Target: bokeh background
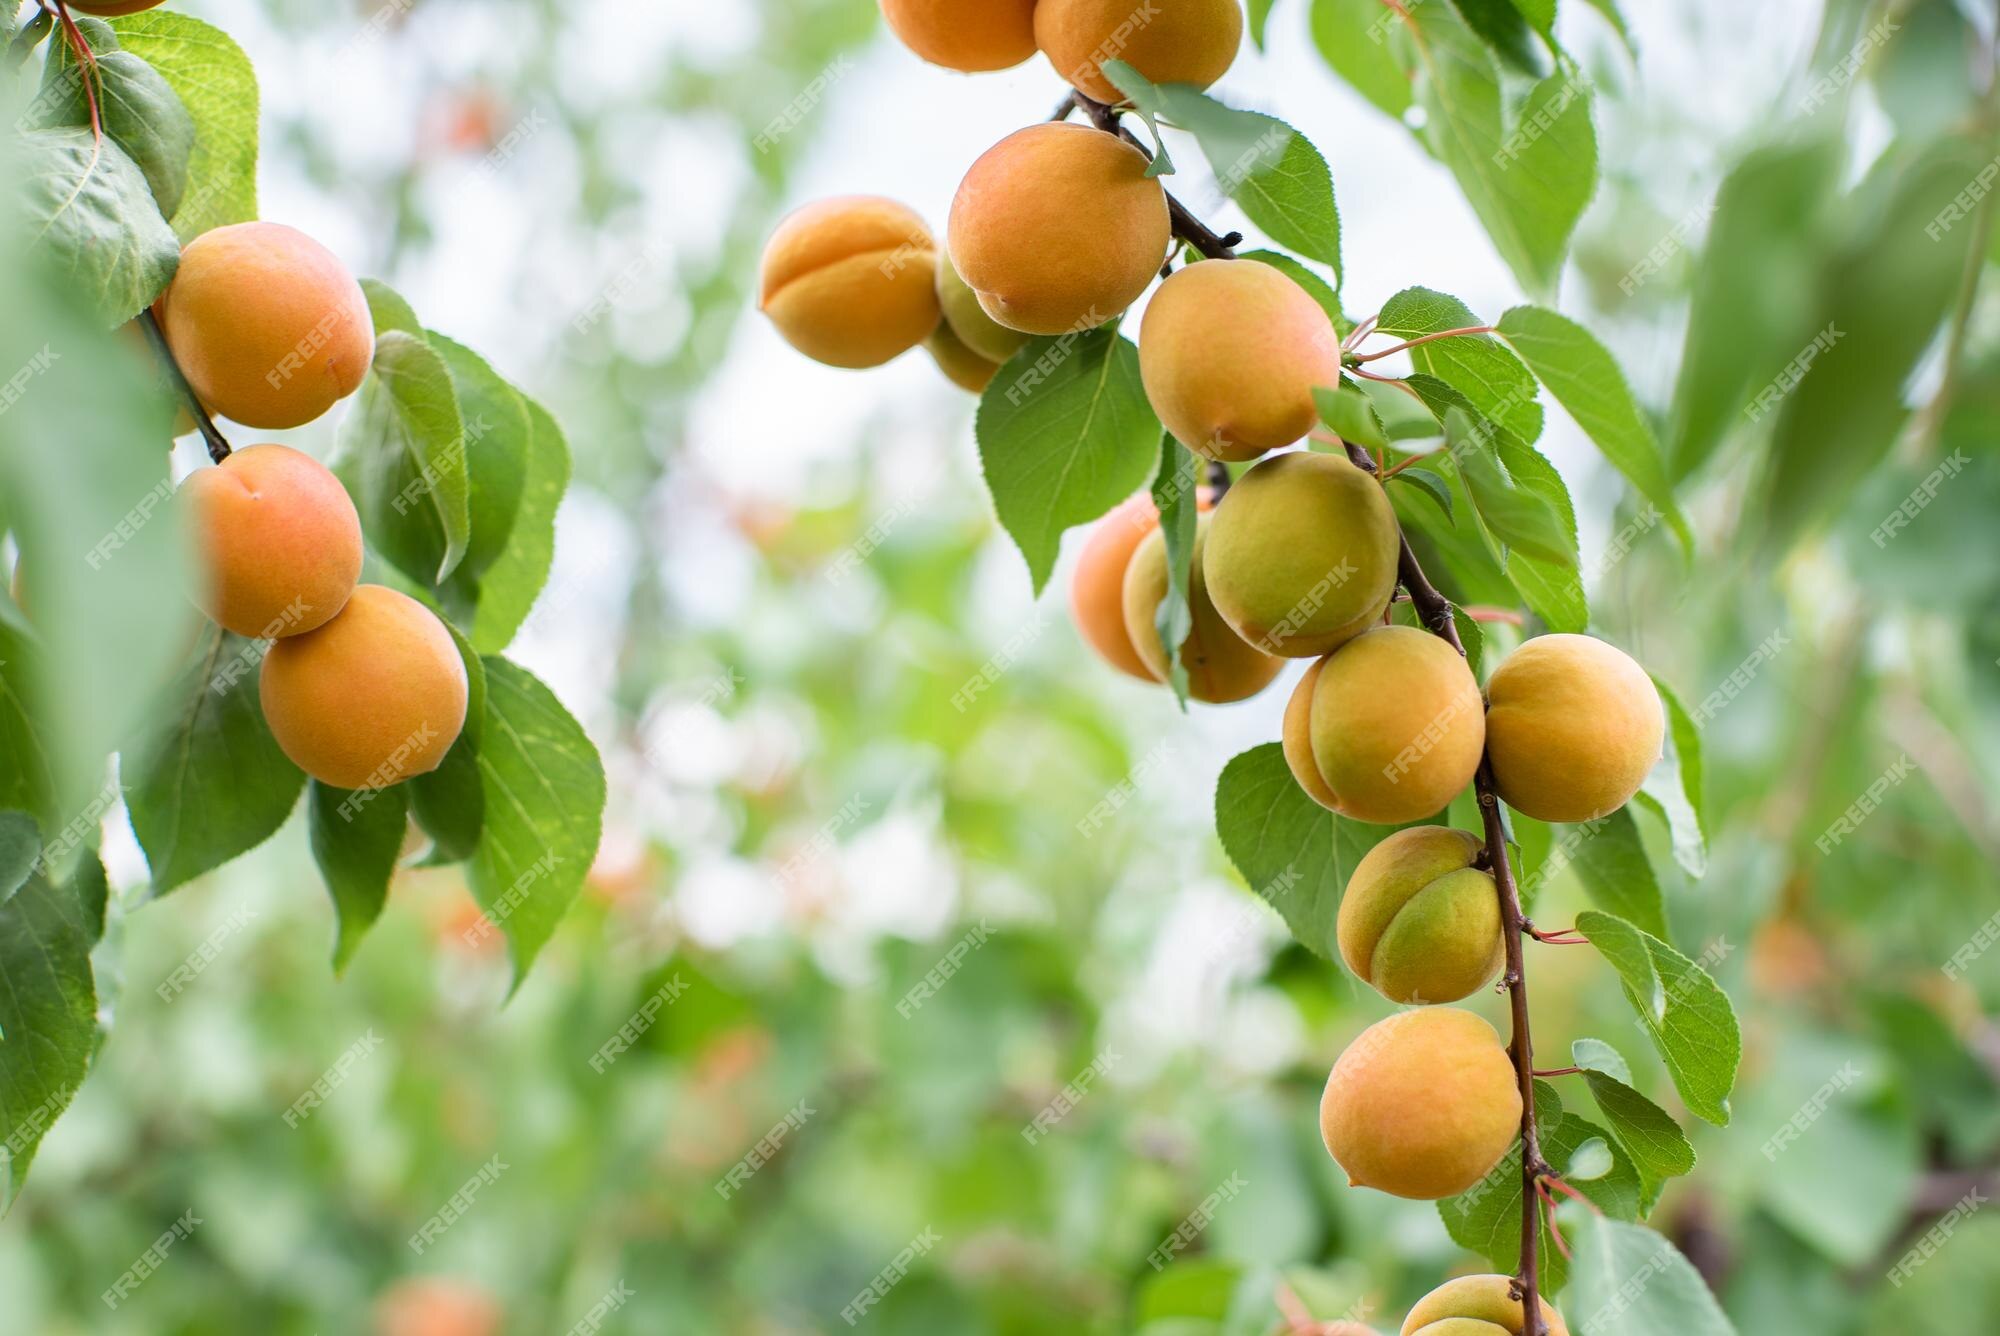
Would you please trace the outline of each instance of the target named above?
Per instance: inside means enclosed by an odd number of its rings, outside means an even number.
[[[605,753],[613,798],[587,893],[518,996],[456,873],[409,871],[344,979],[331,976],[332,915],[297,822],[254,855],[154,903],[137,847],[114,813],[105,851],[121,901],[98,964],[114,1023],[93,1074],[0,1226],[0,1333],[563,1333],[619,1292],[606,1332],[843,1332],[840,1310],[915,1238],[937,1240],[865,1325],[891,1333],[1276,1332],[1278,1292],[1394,1330],[1404,1305],[1466,1261],[1429,1207],[1347,1189],[1319,1144],[1313,1108],[1331,1058],[1386,1004],[1298,946],[1227,867],[1212,833],[1213,780],[1230,755],[1275,736],[1290,677],[1246,705],[1191,714],[1095,663],[1068,624],[1058,579],[1041,602],[986,506],[963,397],[918,353],[865,376],[794,355],[753,311],[756,254],[784,209],[831,192],[893,194],[941,225],[959,176],[984,147],[1053,107],[1062,87],[1043,62],[973,79],[923,66],[882,32],[872,0],[561,5],[541,0],[172,0],[237,37],[263,79],[263,215],[310,231],[556,411],[577,459],[549,587],[513,655],[553,685]],[[1708,959],[1745,1019],[1746,1057],[1730,1127],[1696,1131],[1701,1167],[1671,1188],[1655,1220],[1703,1270],[1744,1332],[1976,1332],[2000,1320],[2000,1213],[1977,1213],[1904,1285],[1887,1268],[1968,1191],[1992,1192],[2000,1143],[2000,950],[1944,971],[2000,914],[2000,308],[1986,291],[1968,303],[1953,410],[1866,480],[1835,519],[1780,553],[1759,550],[1749,457],[1729,443],[1686,484],[1701,550],[1690,567],[1655,532],[1598,570],[1597,622],[1694,704],[1777,636],[1780,644],[1705,726],[1711,870],[1696,884],[1656,856],[1678,945]],[[1840,126],[1859,173],[1892,138],[1974,115],[1988,4],[1665,0],[1628,6],[1637,62],[1590,6],[1565,5],[1565,37],[1598,82],[1604,185],[1584,222],[1560,298],[1617,350],[1649,405],[1672,397],[1707,204],[1724,176],[1878,20],[1902,25]],[[1247,49],[1219,94],[1291,119],[1327,153],[1342,207],[1351,312],[1421,282],[1493,316],[1520,296],[1447,173],[1327,69],[1302,0],[1277,0],[1266,56]],[[1624,1050],[1652,1095],[1675,1106],[1609,971],[1589,951],[1532,952],[1536,1031],[1545,1059],[1592,1033]],[[1543,445],[1576,495],[1586,562],[1614,540],[1623,490],[1560,412]],[[1891,547],[1868,536],[1946,449],[1974,460]],[[1239,1180],[1182,1271],[1160,1278],[1145,1258],[1205,1195]],[[204,1222],[116,1312],[97,1295],[188,1210]],[[1899,757],[1911,764],[1858,836],[1822,853],[1815,841]],[[419,1256],[407,1238],[498,1156],[465,1216]],[[630,1053],[592,1065],[601,1045],[650,997],[672,998]],[[296,1129],[280,1116],[338,1058],[358,1051],[341,1085]],[[1825,1115],[1775,1158],[1765,1143],[1839,1072]],[[1045,1138],[1021,1129],[1086,1068],[1089,1090]],[[958,972],[919,1007],[897,1002],[959,942]],[[715,1187],[777,1126],[780,1148],[725,1198]],[[1176,188],[1223,226],[1242,222],[1197,176]],[[999,653],[1011,666],[966,710],[953,697]],[[1559,877],[1536,916],[1557,923],[1586,901]],[[1944,374],[1940,349],[1898,393],[1926,403]],[[1660,276],[1621,286],[1637,261],[1679,230]],[[155,986],[206,943],[204,969],[168,999]],[[810,87],[811,109],[760,148],[756,139]],[[1805,234],[1768,239],[1773,256],[1829,242]],[[1114,795],[1120,810],[1099,828],[1078,819]],[[323,453],[328,424],[292,435]]]

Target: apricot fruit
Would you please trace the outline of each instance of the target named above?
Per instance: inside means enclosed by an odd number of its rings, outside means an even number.
[[[924,345],[941,371],[957,386],[975,394],[983,392],[999,368],[999,364],[983,357],[964,343],[948,323],[941,322],[926,339]]]
[[[877,196],[844,196],[813,202],[793,211],[775,228],[762,257],[759,306],[793,347],[822,364],[854,369],[878,366],[925,341],[942,318],[935,290],[935,243],[920,216],[902,204]]]
[[[1073,574],[1070,593],[1073,619],[1087,644],[1108,664],[1133,678],[1156,683],[1159,679],[1148,669],[1125,625],[1123,584],[1134,553],[1149,535],[1158,530],[1158,512],[1150,496],[1142,493],[1127,499],[1099,520],[1086,539]]]
[[[1088,126],[1053,122],[1030,126],[1004,138],[975,161],[960,184],[951,207],[948,234],[951,261],[989,315],[1005,327],[1032,334],[1056,335],[1093,328],[1115,318],[1146,290],[1167,254],[1171,227],[1163,186],[1146,176],[1147,156],[1126,141]]]
[[[469,679],[450,632],[434,614],[411,597],[379,585],[359,584],[338,616],[313,631],[275,641],[264,660],[260,676],[260,700],[267,723],[286,756],[315,779],[341,789],[380,788],[437,768],[465,725]]]
[[[236,634],[254,638],[292,637],[320,627],[341,611],[360,578],[364,540],[356,507],[335,474],[310,456],[280,444],[261,444],[234,451],[218,465],[192,472],[179,488],[204,573],[196,602],[206,616]]]
[[[1399,527],[1382,485],[1342,457],[1312,452],[1292,452],[1261,461],[1235,482],[1217,506],[1208,547],[1207,570],[1210,589],[1219,611],[1240,636],[1267,652],[1287,657],[1315,657],[1331,652],[1381,621],[1398,584]]]
[[[1168,278],[1148,302],[1140,332],[1141,371],[1148,398],[1163,424],[1190,450],[1208,459],[1246,461],[1304,438],[1319,420],[1313,389],[1340,385],[1341,343],[1325,310],[1297,283],[1273,267],[1253,261],[1212,260],[1187,265]]]
[[[1103,75],[1102,63],[1114,59],[1126,61],[1153,83],[1176,83],[1205,88],[1226,73],[1239,51],[1244,25],[1239,0],[1162,0],[1135,6],[1132,0],[1040,0],[1033,13],[1035,38],[1057,73],[1097,102],[1122,103],[1126,95]]]
[[[1469,1011],[1438,1007],[1397,1013],[1369,1027],[1348,1046],[1332,1069],[1319,1109],[1324,1144],[1353,1183],[1409,1199],[1434,1200],[1454,1196],[1474,1186],[1498,1164],[1514,1141],[1523,1108],[1516,1077],[1508,1052],[1490,1023]]]
[[[168,344],[199,399],[214,412],[252,428],[290,429],[312,421],[359,387],[369,367],[374,347],[373,320],[362,289],[346,266],[322,245],[295,229],[266,221],[218,227],[196,237],[184,247],[178,270],[155,308]]]
[[[1504,959],[1501,915],[1494,878],[1473,865],[1484,845],[1468,832],[1440,826],[1418,826],[1395,832],[1366,853],[1350,877],[1337,915],[1337,942],[1344,962],[1360,978],[1391,1001],[1404,1004],[1451,1003],[1477,992],[1496,978]]]
[[[1031,336],[1000,324],[987,314],[975,293],[960,276],[947,255],[939,255],[937,266],[937,293],[944,321],[962,344],[982,357],[995,363],[1004,363],[1029,342]]]
[[[1006,69],[1029,59],[1036,51],[1034,12],[1036,0],[880,0],[883,16],[898,39],[923,60],[950,69],[971,73]]]
[[[1456,1278],[1433,1290],[1411,1310],[1400,1330],[1400,1336],[1493,1336],[1519,1336],[1525,1325],[1523,1303],[1510,1295],[1510,1276],[1483,1274]],[[1545,1329],[1552,1336],[1569,1336],[1561,1315],[1544,1299],[1538,1300]]]
[[[1462,657],[1443,640],[1411,627],[1381,626],[1361,634],[1324,659],[1301,682],[1285,718],[1285,755],[1303,789],[1324,807],[1351,818],[1381,824],[1402,824],[1436,814],[1473,780],[1485,743],[1485,726],[1477,684]]]
[[[1501,664],[1488,681],[1487,746],[1498,796],[1518,812],[1544,821],[1579,822],[1600,818],[1620,808],[1636,793],[1661,755],[1665,724],[1662,700],[1644,669],[1621,650],[1591,636],[1552,633],[1526,641]]]
[[[1181,660],[1187,671],[1190,696],[1205,703],[1229,703],[1247,698],[1266,688],[1282,669],[1285,660],[1264,653],[1242,640],[1219,615],[1208,593],[1204,573],[1204,552],[1211,516],[1198,517],[1189,584],[1191,629],[1181,648]],[[1156,626],[1157,609],[1169,590],[1165,536],[1156,525],[1135,550],[1123,579],[1122,596],[1125,627],[1135,649],[1152,679],[1165,682],[1168,674],[1167,652]]]

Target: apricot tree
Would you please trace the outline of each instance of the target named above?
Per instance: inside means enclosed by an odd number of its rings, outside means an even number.
[[[226,33],[155,4],[42,1],[6,47],[10,133],[0,144],[10,198],[0,228],[16,264],[1,281],[0,359],[13,376],[0,426],[0,511],[15,554],[14,600],[0,606],[0,1204],[18,1188],[44,1133],[82,1083],[105,1023],[90,955],[108,921],[100,827],[121,804],[150,866],[149,895],[158,897],[262,844],[301,803],[338,923],[332,963],[342,969],[383,907],[392,874],[408,859],[457,866],[524,975],[579,888],[596,846],[606,787],[596,750],[547,687],[503,655],[546,581],[570,458],[554,418],[473,351],[430,329],[390,287],[356,280],[346,262],[314,238],[257,214],[256,73]],[[242,436],[314,423],[346,400],[328,464],[301,448]],[[198,434],[202,446],[172,458],[173,438]]]
[[[1152,5],[1040,0],[1032,14],[1035,43],[1072,88],[1049,121],[1022,128],[971,160],[953,198],[943,252],[907,209],[871,205],[894,226],[851,227],[842,201],[807,205],[782,223],[766,256],[766,309],[797,348],[833,365],[871,364],[936,334],[903,322],[913,267],[946,273],[931,323],[951,337],[946,373],[981,394],[974,431],[996,514],[1044,586],[1064,530],[1105,515],[1084,546],[1071,595],[1082,636],[1111,666],[1207,704],[1246,699],[1306,658],[1277,742],[1239,756],[1220,776],[1215,821],[1227,853],[1305,945],[1410,1008],[1357,1035],[1330,1073],[1320,1111],[1325,1145],[1355,1185],[1436,1202],[1450,1234],[1506,1273],[1451,1282],[1411,1311],[1404,1331],[1565,1331],[1551,1300],[1576,1278],[1593,1307],[1627,1287],[1619,1330],[1725,1332],[1730,1326],[1688,1262],[1638,1222],[1693,1157],[1675,1121],[1583,1040],[1574,1064],[1538,1067],[1529,1011],[1529,945],[1594,945],[1617,976],[1690,1112],[1723,1123],[1741,1046],[1728,997],[1668,940],[1656,888],[1624,887],[1571,928],[1548,932],[1530,919],[1534,887],[1584,840],[1640,849],[1635,800],[1668,832],[1690,876],[1701,872],[1697,728],[1671,692],[1590,628],[1574,506],[1561,477],[1536,449],[1549,393],[1687,550],[1692,543],[1655,436],[1612,356],[1586,328],[1543,304],[1524,304],[1487,323],[1450,296],[1414,285],[1358,320],[1344,305],[1339,214],[1327,159],[1294,127],[1205,93],[1237,56],[1244,17],[1230,0]],[[1324,41],[1382,46],[1426,100],[1425,143],[1456,175],[1526,290],[1545,296],[1596,174],[1590,90],[1545,13],[1384,1],[1380,32],[1363,31],[1360,6],[1337,7]],[[965,6],[884,3],[892,27],[920,57],[966,71],[1023,59],[1018,31],[948,52],[936,37]],[[1164,188],[1188,134],[1224,192],[1278,248],[1245,251]],[[806,251],[840,264],[840,294],[806,330],[773,299],[769,275]],[[1467,80],[1526,49],[1554,71],[1506,94]],[[1450,1003],[1497,980],[1509,999],[1510,1038]],[[1595,1117],[1574,1110],[1552,1082],[1585,1072]],[[974,340],[972,293],[988,365],[969,377],[953,367]],[[1125,313],[1160,276],[1133,343],[1120,329]],[[1400,378],[1375,365],[1397,353],[1414,365]]]

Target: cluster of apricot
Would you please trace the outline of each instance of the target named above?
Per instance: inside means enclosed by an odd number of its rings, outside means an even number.
[[[468,702],[467,672],[447,627],[420,602],[382,585],[359,584],[364,554],[360,516],[342,481],[310,455],[268,442],[230,452],[219,464],[190,473],[176,493],[194,535],[202,580],[195,599],[208,618],[235,634],[272,641],[259,673],[260,702],[271,731],[286,755],[315,779],[338,788],[377,788],[436,768],[462,729]],[[251,427],[274,429],[304,426],[360,387],[373,355],[374,327],[364,293],[341,261],[313,239],[282,225],[254,222],[217,228],[192,239],[154,313],[181,373],[206,410]]]

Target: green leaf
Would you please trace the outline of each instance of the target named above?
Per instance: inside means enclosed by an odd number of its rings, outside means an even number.
[[[370,544],[408,575],[428,586],[446,578],[463,558],[471,536],[470,485],[464,431],[451,374],[441,354],[418,337],[393,329],[377,338],[373,360],[354,409],[340,424],[337,472],[354,496]]]
[[[1824,242],[1820,234],[1842,170],[1842,141],[1830,132],[1764,147],[1745,156],[1719,186],[1707,240],[1694,272],[1689,312],[1671,418],[1669,455],[1675,477],[1684,477],[1708,459],[1731,429],[1741,427],[1754,388],[1769,381],[1806,341]]]
[[[1201,473],[1201,463],[1169,433],[1162,432],[1160,465],[1151,492],[1164,536],[1169,587],[1156,612],[1156,629],[1168,651],[1169,683],[1184,710],[1188,691],[1187,669],[1181,658],[1181,647],[1193,629],[1190,586],[1197,521],[1196,499]]]
[[[13,896],[0,903],[0,1214],[12,1203],[48,1127],[67,1106],[83,1080],[101,1037],[90,951],[102,933],[107,887],[102,865],[94,855],[85,858],[67,882],[52,882],[43,870],[36,870]]]
[[[1571,828],[1578,838],[1563,845],[1571,849],[1571,862],[1586,892],[1599,906],[1661,939],[1667,936],[1663,897],[1639,831],[1628,809],[1622,808],[1597,821]]]
[[[171,221],[183,242],[217,226],[258,219],[257,185],[259,94],[255,72],[243,50],[221,30],[174,10],[155,9],[113,20],[122,48],[147,62],[167,81],[193,119],[195,134],[185,191]]]
[[[1521,73],[1539,79],[1546,73],[1547,67],[1526,20],[1521,0],[1451,0],[1469,26],[1484,40],[1492,52]],[[1553,11],[1553,0],[1526,0],[1532,6]],[[1553,12],[1548,13],[1549,26],[1553,24]]]
[[[1691,1172],[1696,1162],[1695,1152],[1681,1128],[1666,1111],[1631,1086],[1631,1075],[1622,1058],[1608,1045],[1593,1039],[1581,1039],[1572,1044],[1572,1064],[1584,1069],[1583,1076],[1613,1135],[1644,1176],[1655,1181]]]
[[[1578,915],[1577,927],[1618,971],[1627,996],[1690,1111],[1719,1126],[1729,1122],[1729,1098],[1742,1051],[1738,1021],[1727,996],[1705,971],[1663,941],[1612,915],[1590,910]]]
[[[1736,1331],[1697,1272],[1668,1239],[1642,1225],[1601,1218],[1580,1210],[1564,1213],[1565,1226],[1573,1241],[1572,1286],[1567,1303],[1573,1330],[1597,1336],[1734,1336]]]
[[[103,132],[127,152],[144,176],[164,218],[173,218],[187,184],[196,128],[190,113],[165,78],[142,58],[121,50],[111,27],[100,20],[81,17],[77,22],[94,54],[98,78],[97,99]],[[59,126],[90,127],[91,117],[85,79],[66,43],[52,43],[41,88],[27,115],[35,127]]]
[[[540,404],[523,396],[530,426],[520,502],[506,544],[479,581],[479,602],[470,639],[480,653],[498,653],[511,643],[546,584],[553,557],[557,513],[570,479],[571,457],[563,432],[553,417]]]
[[[0,905],[4,905],[26,881],[43,855],[37,822],[29,813],[15,811],[0,811]]]
[[[212,626],[205,633],[195,661],[159,707],[153,734],[125,753],[122,771],[132,828],[149,860],[155,895],[165,893],[261,844],[282,826],[296,802],[306,777],[284,754],[266,724],[257,696],[261,645]]]
[[[1033,340],[1000,369],[983,395],[974,422],[983,472],[999,519],[1026,558],[1037,594],[1052,574],[1062,531],[1100,516],[1145,483],[1154,470],[1161,427],[1145,394],[1136,347],[1111,327]]]
[[[1385,114],[1401,122],[1414,101],[1410,77],[1396,61],[1389,40],[1401,24],[1395,13],[1376,0],[1314,0],[1310,18],[1313,41],[1331,68],[1352,87]]]
[[[1606,1131],[1564,1110],[1560,1096],[1546,1081],[1536,1081],[1534,1091],[1542,1154],[1559,1175],[1567,1175],[1575,1165],[1593,1174],[1570,1183],[1609,1216],[1636,1219],[1644,1192],[1638,1172],[1620,1147],[1608,1145]],[[1489,1260],[1499,1271],[1512,1272],[1519,1266],[1523,1199],[1521,1150],[1519,1140],[1480,1182],[1461,1195],[1440,1201],[1437,1209],[1450,1237],[1461,1246]],[[1568,1270],[1543,1218],[1540,1224],[1540,1278],[1545,1294],[1554,1295],[1564,1287]],[[1610,1150],[1610,1167],[1603,1165],[1603,1151]]]
[[[37,670],[30,657],[39,658],[41,651],[32,633],[17,623],[11,610],[0,611],[0,808],[19,810],[44,821],[55,815],[56,776],[49,751],[37,722],[38,708],[32,703],[45,669]]]
[[[1597,146],[1590,111],[1592,95],[1579,72],[1558,70],[1517,101],[1507,98],[1496,58],[1448,4],[1427,4],[1411,10],[1413,59],[1410,69],[1426,117],[1421,136],[1429,150],[1450,169],[1503,259],[1530,293],[1547,294],[1554,290],[1571,235],[1597,183]]]
[[[1226,853],[1250,887],[1277,909],[1298,941],[1327,960],[1339,960],[1334,928],[1342,891],[1355,866],[1368,850],[1399,828],[1345,820],[1319,806],[1299,787],[1284,758],[1281,743],[1266,743],[1236,756],[1226,765],[1218,781],[1215,802],[1216,830]]]
[[[484,821],[484,797],[477,759],[478,746],[486,724],[488,688],[485,663],[469,640],[447,620],[446,625],[466,667],[468,682],[467,724],[436,769],[407,781],[410,813],[431,838],[433,847],[421,862],[427,867],[462,862],[475,853]]]
[[[1420,345],[1408,350],[1414,369],[1450,384],[1483,416],[1530,444],[1539,438],[1544,423],[1534,376],[1507,347],[1488,335],[1463,335]],[[1391,296],[1378,317],[1377,332],[1405,339],[1478,326],[1482,323],[1458,298],[1415,286]]]
[[[359,280],[369,307],[374,331],[377,338],[392,331],[398,331],[429,342],[430,338],[421,321],[405,298],[388,285],[377,279],[364,277]]]
[[[96,142],[89,129],[61,128],[29,131],[21,136],[21,189],[31,245],[47,250],[52,266],[106,327],[125,322],[150,305],[171,279],[178,265],[180,244],[163,218],[142,172],[115,141]]]
[[[504,659],[492,655],[485,659],[488,683],[487,710],[477,752],[485,819],[468,871],[472,890],[489,917],[508,938],[517,988],[581,887],[598,846],[606,797],[605,777],[597,751],[578,724],[539,679]]]
[[[1693,537],[1680,510],[1656,438],[1615,359],[1585,328],[1556,313],[1539,307],[1519,306],[1504,313],[1499,324],[1500,332],[1604,455],[1646,498],[1661,509],[1687,552],[1692,550]]]
[[[1248,27],[1253,42],[1260,51],[1266,48],[1266,29],[1274,0],[1248,0]]]
[[[1393,475],[1389,480],[1389,485],[1403,483],[1415,487],[1435,503],[1448,523],[1454,520],[1454,496],[1449,482],[1431,469],[1422,465],[1413,465]]]
[[[454,577],[463,580],[476,580],[502,553],[520,508],[534,429],[523,397],[479,355],[433,330],[428,335],[428,344],[444,358],[452,380],[463,425],[471,488],[469,498],[471,530],[464,557]]]
[[[332,962],[336,973],[343,972],[364,934],[380,916],[406,831],[408,802],[403,784],[380,789],[353,791],[334,788],[313,780],[308,787],[309,836],[312,853],[334,901],[339,926]]]
[[[1991,160],[1991,148],[1953,138],[1915,153],[1893,150],[1856,192],[1854,213],[1861,219],[1827,262],[1817,315],[1807,338],[1829,340],[1784,400],[1773,435],[1769,470],[1756,490],[1766,519],[1760,534],[1767,550],[1779,552],[1792,537],[1832,512],[1866,473],[1885,458],[1912,413],[1904,389],[1950,310],[1978,239],[1974,226],[1940,222]]]
[[[1451,408],[1445,417],[1446,441],[1478,513],[1488,530],[1509,550],[1517,550],[1549,562],[1574,564],[1574,558],[1555,508],[1539,494],[1517,484],[1501,466],[1496,452],[1480,439],[1479,427],[1460,409]]]
[[[1693,879],[1705,876],[1707,860],[1703,793],[1701,741],[1698,727],[1672,689],[1656,676],[1654,682],[1664,703],[1668,724],[1662,759],[1649,774],[1634,800],[1655,813],[1668,826],[1675,862]]]
[[[1186,84],[1155,85],[1125,61],[1104,61],[1103,72],[1150,121],[1164,120],[1193,134],[1215,172],[1219,186],[1276,242],[1341,272],[1339,222],[1330,169],[1317,149],[1292,127],[1274,117],[1229,107]]]
[[[1636,60],[1638,56],[1637,46],[1617,0],[1584,0],[1600,12],[1612,26],[1626,47],[1629,54]],[[1532,3],[1534,0],[1519,0],[1523,3]],[[1550,8],[1554,8],[1554,0],[1549,0]]]
[[[1344,384],[1336,388],[1316,387],[1313,392],[1320,419],[1327,428],[1343,440],[1373,450],[1388,448],[1391,444],[1386,429],[1367,396],[1351,386]]]

